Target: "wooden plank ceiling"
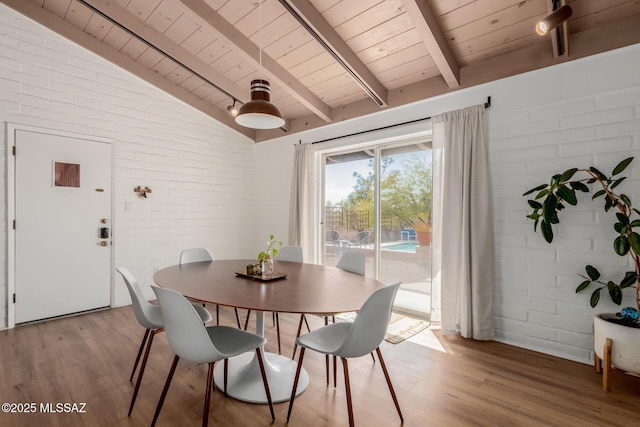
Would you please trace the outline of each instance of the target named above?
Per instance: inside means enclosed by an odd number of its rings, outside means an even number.
[[[260,141],[395,107],[452,91],[640,42],[640,0],[263,0],[261,9],[257,0],[0,0],[8,6],[132,73],[255,140]],[[263,77],[271,82],[271,98],[287,121],[283,129],[256,131],[237,126],[227,110],[229,104],[247,102],[250,98],[250,80]],[[543,37],[535,33],[534,24],[554,9],[554,2],[571,5],[574,14],[559,31]],[[559,51],[557,37],[564,43]]]

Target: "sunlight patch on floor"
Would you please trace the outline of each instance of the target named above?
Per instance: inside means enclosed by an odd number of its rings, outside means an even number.
[[[409,338],[406,341],[425,347],[445,353],[447,352],[434,333],[435,330],[439,330],[439,327],[434,327],[432,326]]]

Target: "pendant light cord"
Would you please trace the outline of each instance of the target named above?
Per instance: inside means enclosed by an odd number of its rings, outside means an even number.
[[[262,1],[264,0],[259,0],[259,76],[261,80],[263,79],[262,64],[262,24],[263,26],[262,17]]]

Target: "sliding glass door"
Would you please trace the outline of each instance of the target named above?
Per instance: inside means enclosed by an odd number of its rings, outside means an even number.
[[[432,190],[431,171],[431,151],[428,145],[410,145],[399,147],[381,148],[380,193],[380,205],[379,274],[378,279],[388,284],[402,280],[401,290],[396,297],[396,308],[422,315],[429,314],[431,305],[430,295],[431,285],[431,199]]]
[[[374,230],[375,226],[374,217],[374,189],[373,182],[375,159],[375,153],[371,150],[360,150],[355,152],[339,153],[325,156],[325,187],[324,219],[325,239],[324,264],[335,266],[341,255],[347,251],[355,251],[364,252],[366,259],[366,274],[374,277]]]
[[[429,140],[402,144],[373,146],[351,151],[328,153],[324,155],[324,222],[325,238],[324,263],[333,266],[345,251],[359,251],[366,254],[368,274],[388,284],[401,281],[403,284],[396,299],[396,309],[428,317],[431,305],[430,295],[431,291],[431,198],[432,190],[431,167],[431,150]]]

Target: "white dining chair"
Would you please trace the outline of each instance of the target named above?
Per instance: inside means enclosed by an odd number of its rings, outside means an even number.
[[[192,248],[183,250],[182,250],[180,255],[179,262],[180,265],[190,263],[212,261],[215,259],[211,253],[207,249],[203,248]],[[237,308],[235,306],[234,309],[238,328],[241,328],[240,320]],[[216,325],[219,325],[219,305],[216,304]]]
[[[202,427],[208,426],[209,410],[215,363],[220,360],[224,360],[224,394],[227,395],[227,384],[228,358],[255,350],[271,415],[272,421],[276,421],[261,348],[267,341],[261,336],[232,327],[222,326],[204,326],[194,308],[183,295],[173,290],[152,286],[158,300],[168,340],[175,356],[159,400],[151,425],[155,426],[165,399],[179,360],[181,358],[197,363],[208,363],[208,372],[205,393]]]
[[[279,249],[277,254],[275,258],[276,261],[280,261],[302,263],[303,261],[303,254],[302,247],[298,246],[284,246]],[[276,327],[277,335],[278,353],[281,354],[281,342],[280,337],[279,316],[277,312],[272,313],[273,318],[273,322]],[[251,312],[251,310],[248,310],[247,317],[245,321],[244,330],[247,330],[249,320]],[[308,323],[307,326],[308,329]]]
[[[128,416],[131,415],[141,383],[154,337],[158,333],[163,332],[163,321],[161,315],[159,306],[149,303],[144,296],[134,275],[127,268],[120,266],[116,270],[121,275],[129,292],[132,302],[135,317],[139,324],[146,329],[137,354],[132,372],[129,380],[132,381],[146,343],[146,348],[130,404]],[[211,322],[212,318],[209,312],[204,307],[198,306],[194,306],[201,323]]]
[[[302,247],[298,246],[284,246],[279,249],[275,259],[279,261],[295,262],[299,263],[303,263],[303,254]]]
[[[365,275],[366,265],[366,258],[363,252],[346,252],[339,259],[336,267],[355,274]],[[307,330],[310,331],[305,314],[301,314],[297,331],[296,338],[300,336],[303,320],[306,324]],[[329,356],[325,354],[326,364],[326,376],[327,386],[329,383]],[[324,319],[325,327],[327,324],[330,316],[335,324],[335,315],[318,315]],[[333,371],[334,375],[334,387],[336,382],[337,370],[334,357],[334,367]],[[294,343],[294,351],[292,357],[293,360],[297,351],[297,345]],[[371,357],[375,359],[373,353]]]
[[[351,427],[355,425],[352,403],[348,365],[347,359],[363,356],[376,350],[377,355],[393,400],[402,423],[403,417],[392,383],[379,347],[386,333],[392,310],[394,300],[401,283],[397,283],[376,290],[364,303],[355,318],[353,322],[341,322],[328,325],[296,338],[296,344],[300,346],[301,350],[294,380],[287,417],[287,423],[290,418],[294,402],[304,356],[306,349],[310,349],[326,355],[341,357],[344,375],[349,421]]]
[[[179,260],[179,264],[191,263],[196,262],[213,261],[214,259],[213,255],[205,248],[192,248],[190,249],[186,249],[181,251]]]
[[[345,252],[340,258],[337,263],[336,267],[346,271],[361,275],[365,275],[366,263],[366,258],[364,253],[360,252]]]

